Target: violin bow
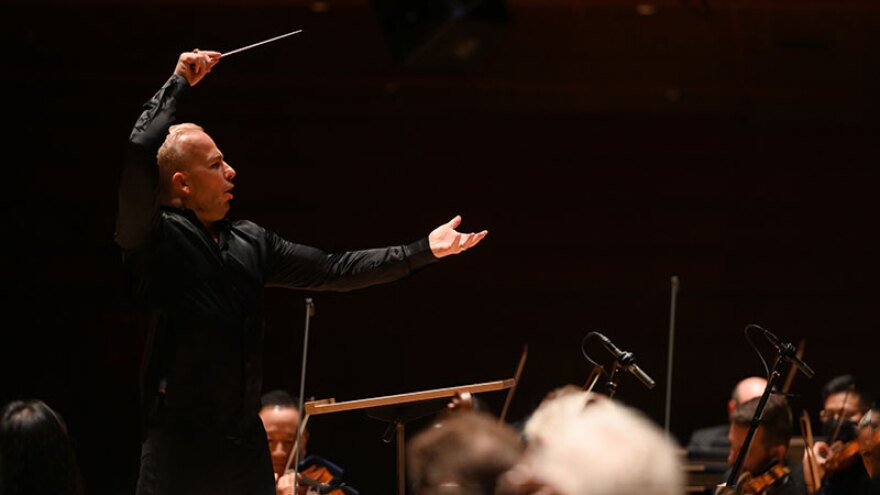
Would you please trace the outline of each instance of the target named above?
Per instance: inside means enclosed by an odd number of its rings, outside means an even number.
[[[587,392],[592,392],[600,377],[605,373],[604,369],[600,366],[594,366],[591,372],[586,381],[583,389]]]
[[[508,393],[499,418],[500,423],[504,422],[510,406],[516,388],[518,384],[527,359],[528,351],[528,345],[526,344],[523,349],[516,371],[514,378],[514,382]]]
[[[828,444],[829,446],[834,443],[838,436],[843,422],[843,417],[846,410],[846,406],[850,393],[850,392],[854,390],[854,385],[851,384],[846,390],[843,400],[842,411],[837,415],[836,420],[835,428],[832,434],[828,440]]]
[[[790,368],[782,389],[782,394],[787,394],[791,387],[794,378],[797,373],[797,369],[795,365],[793,360]],[[797,346],[796,355],[797,359],[802,359],[805,351],[805,346],[806,344],[805,339],[802,339]]]
[[[818,472],[818,465],[813,448],[814,444],[810,420],[808,412],[804,410],[800,418],[800,425],[802,436],[805,442],[805,448],[807,455],[807,460],[810,470],[809,474],[805,473],[805,477],[809,477],[807,489],[809,495],[812,495],[819,487],[821,483]]]
[[[305,317],[303,351],[298,410],[301,419],[294,444],[294,448],[289,455],[285,468],[281,473],[287,473],[292,463],[294,467],[294,492],[298,485],[297,475],[298,475],[300,446],[301,440],[308,420],[308,416],[304,414],[305,381],[306,375],[306,365],[307,361],[310,320],[315,314],[315,307],[312,298],[305,298],[305,305],[306,306]]]

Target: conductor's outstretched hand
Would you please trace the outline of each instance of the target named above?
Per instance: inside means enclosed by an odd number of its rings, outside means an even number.
[[[212,68],[220,61],[221,52],[195,49],[194,51],[182,53],[179,57],[174,73],[185,78],[190,86],[194,86],[211,71]]]
[[[431,250],[435,257],[440,258],[451,255],[458,254],[474,246],[478,243],[489,233],[486,229],[478,233],[468,233],[464,234],[454,230],[461,224],[461,216],[457,215],[449,222],[439,226],[430,233],[428,238]]]

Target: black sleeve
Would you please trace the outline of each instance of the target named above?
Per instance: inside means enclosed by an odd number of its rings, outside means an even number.
[[[408,245],[346,252],[338,254],[329,254],[315,248],[290,242],[271,232],[266,231],[266,240],[269,252],[265,285],[293,288],[305,288],[315,290],[346,291],[398,280],[425,266],[437,261],[430,249],[427,237]]]
[[[125,249],[130,249],[142,245],[156,228],[159,209],[157,196],[158,174],[156,163],[156,153],[164,140],[169,128],[174,121],[177,104],[177,98],[189,88],[187,81],[181,76],[173,75],[151,99],[147,102],[131,133],[126,151],[125,162],[121,176],[118,201],[118,212],[115,239],[118,245]]]

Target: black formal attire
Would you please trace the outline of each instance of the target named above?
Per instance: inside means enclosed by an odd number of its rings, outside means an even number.
[[[210,493],[219,494],[274,495],[273,474],[265,433],[257,413],[260,407],[263,331],[263,288],[267,286],[343,291],[399,279],[435,261],[426,238],[409,245],[333,254],[288,241],[250,221],[219,221],[215,226],[220,241],[216,241],[191,210],[158,205],[156,194],[158,179],[156,153],[174,119],[178,100],[190,87],[185,79],[174,74],[146,104],[130,136],[120,187],[116,240],[123,251],[123,260],[131,294],[145,317],[146,337],[142,371],[142,394],[145,437],[137,495]]]
[[[865,495],[869,494],[880,495],[877,489],[877,484],[869,476],[865,468],[861,458],[857,458],[852,466],[838,472],[826,476],[821,487],[816,493],[818,495]]]

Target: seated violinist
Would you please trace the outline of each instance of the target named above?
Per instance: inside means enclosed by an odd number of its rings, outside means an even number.
[[[819,417],[822,423],[822,440],[815,442],[811,450],[804,453],[803,474],[809,493],[818,493],[827,495],[855,493],[857,486],[865,482],[868,477],[865,467],[859,460],[859,447],[857,437],[858,425],[870,407],[870,401],[852,375],[842,375],[832,379],[823,388],[823,408],[820,412]]]
[[[835,482],[823,484],[816,493],[823,495],[834,493],[853,495],[880,495],[880,410],[874,407],[864,414],[857,427],[857,437],[852,445],[856,446],[854,457],[856,466],[850,470],[845,482],[838,478],[829,478]]]
[[[266,431],[276,482],[276,495],[293,495],[294,483],[291,455],[296,445],[297,430],[300,426],[300,417],[297,401],[284,390],[274,390],[263,395],[261,399],[261,408],[259,415]],[[306,456],[306,446],[309,438],[308,431],[304,430],[298,446],[300,459],[297,495],[329,494],[334,495],[358,495],[356,490],[343,484],[342,479],[343,470],[331,462],[319,456],[314,455]],[[291,466],[287,468],[289,460]]]
[[[769,495],[800,495],[805,493],[805,487],[802,479],[791,475],[785,461],[792,433],[792,413],[784,396],[774,394],[769,396],[761,418],[739,472],[736,484],[743,488],[748,487],[757,489],[753,493]],[[731,444],[728,457],[728,464],[734,465],[744,444],[759,402],[760,396],[737,406],[731,411],[728,438]],[[730,469],[721,481],[726,482],[730,473]]]

